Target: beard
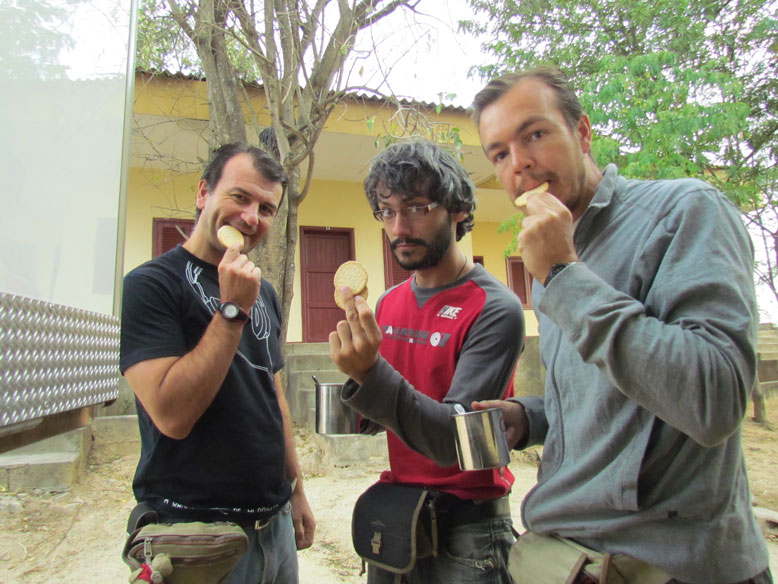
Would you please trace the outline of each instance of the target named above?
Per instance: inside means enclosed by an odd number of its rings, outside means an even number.
[[[392,241],[390,245],[395,259],[400,266],[406,270],[412,271],[429,268],[438,265],[452,243],[451,224],[450,215],[447,220],[434,234],[432,240],[428,241],[416,238],[398,238]],[[403,256],[403,251],[398,255],[396,248],[400,243],[410,243],[424,247],[426,251],[422,257],[416,260],[408,259]]]

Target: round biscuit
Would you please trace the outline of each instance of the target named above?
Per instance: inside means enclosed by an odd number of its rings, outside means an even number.
[[[334,294],[334,298],[337,306],[345,311],[345,305],[344,307],[342,296],[340,292],[340,287],[335,288]],[[367,286],[358,292],[353,295],[356,296],[361,296],[366,301],[368,297],[368,291]]]
[[[234,248],[241,249],[244,245],[244,236],[238,229],[230,225],[223,225],[217,232],[217,238],[221,244],[228,248]]]
[[[354,292],[360,291],[366,287],[368,276],[366,268],[360,262],[354,261],[347,261],[338,268],[334,275],[333,282],[336,289],[342,286],[348,286]]]

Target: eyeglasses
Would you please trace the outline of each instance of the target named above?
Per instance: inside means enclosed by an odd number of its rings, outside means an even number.
[[[437,202],[433,202],[427,205],[411,205],[403,208],[398,211],[386,208],[372,212],[377,221],[388,222],[394,221],[398,213],[408,220],[417,220],[424,217],[433,209],[441,204]]]

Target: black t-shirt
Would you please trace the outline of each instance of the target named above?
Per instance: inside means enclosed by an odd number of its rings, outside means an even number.
[[[219,392],[185,439],[177,440],[165,436],[157,429],[140,403],[136,399],[141,437],[141,455],[133,483],[136,499],[150,503],[163,513],[204,520],[261,517],[275,513],[290,498],[291,488],[285,474],[285,457],[282,422],[273,375],[283,367],[280,339],[281,312],[278,298],[270,283],[263,279],[258,299],[252,308],[235,356]],[[217,266],[202,261],[180,246],[131,271],[124,279],[120,366],[122,373],[133,364],[149,359],[184,355],[196,346],[211,321],[220,301]]]

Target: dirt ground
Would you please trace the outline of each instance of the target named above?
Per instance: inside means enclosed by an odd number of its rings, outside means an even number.
[[[137,459],[137,452],[118,454],[109,450],[93,448],[88,461],[87,470],[70,491],[58,493],[38,492],[0,493],[0,584],[100,584],[126,582],[129,572],[120,555],[127,514],[134,504],[130,489],[131,478]],[[301,584],[348,584],[366,582],[365,576],[359,577],[360,563],[351,546],[350,525],[351,510],[356,497],[376,479],[383,466],[376,463],[356,466],[320,469],[320,457],[309,434],[297,431],[298,450],[306,475],[306,490],[317,520],[316,542],[312,548],[299,554]],[[761,426],[748,419],[743,423],[744,447],[755,505],[778,512],[778,478],[775,471],[778,458],[778,401],[774,398],[768,402],[769,425]],[[525,493],[534,485],[536,469],[535,453],[516,453],[510,467],[517,478],[512,495],[514,519],[519,525],[519,504]],[[778,528],[765,526],[766,538],[770,548],[772,572],[778,575]]]

